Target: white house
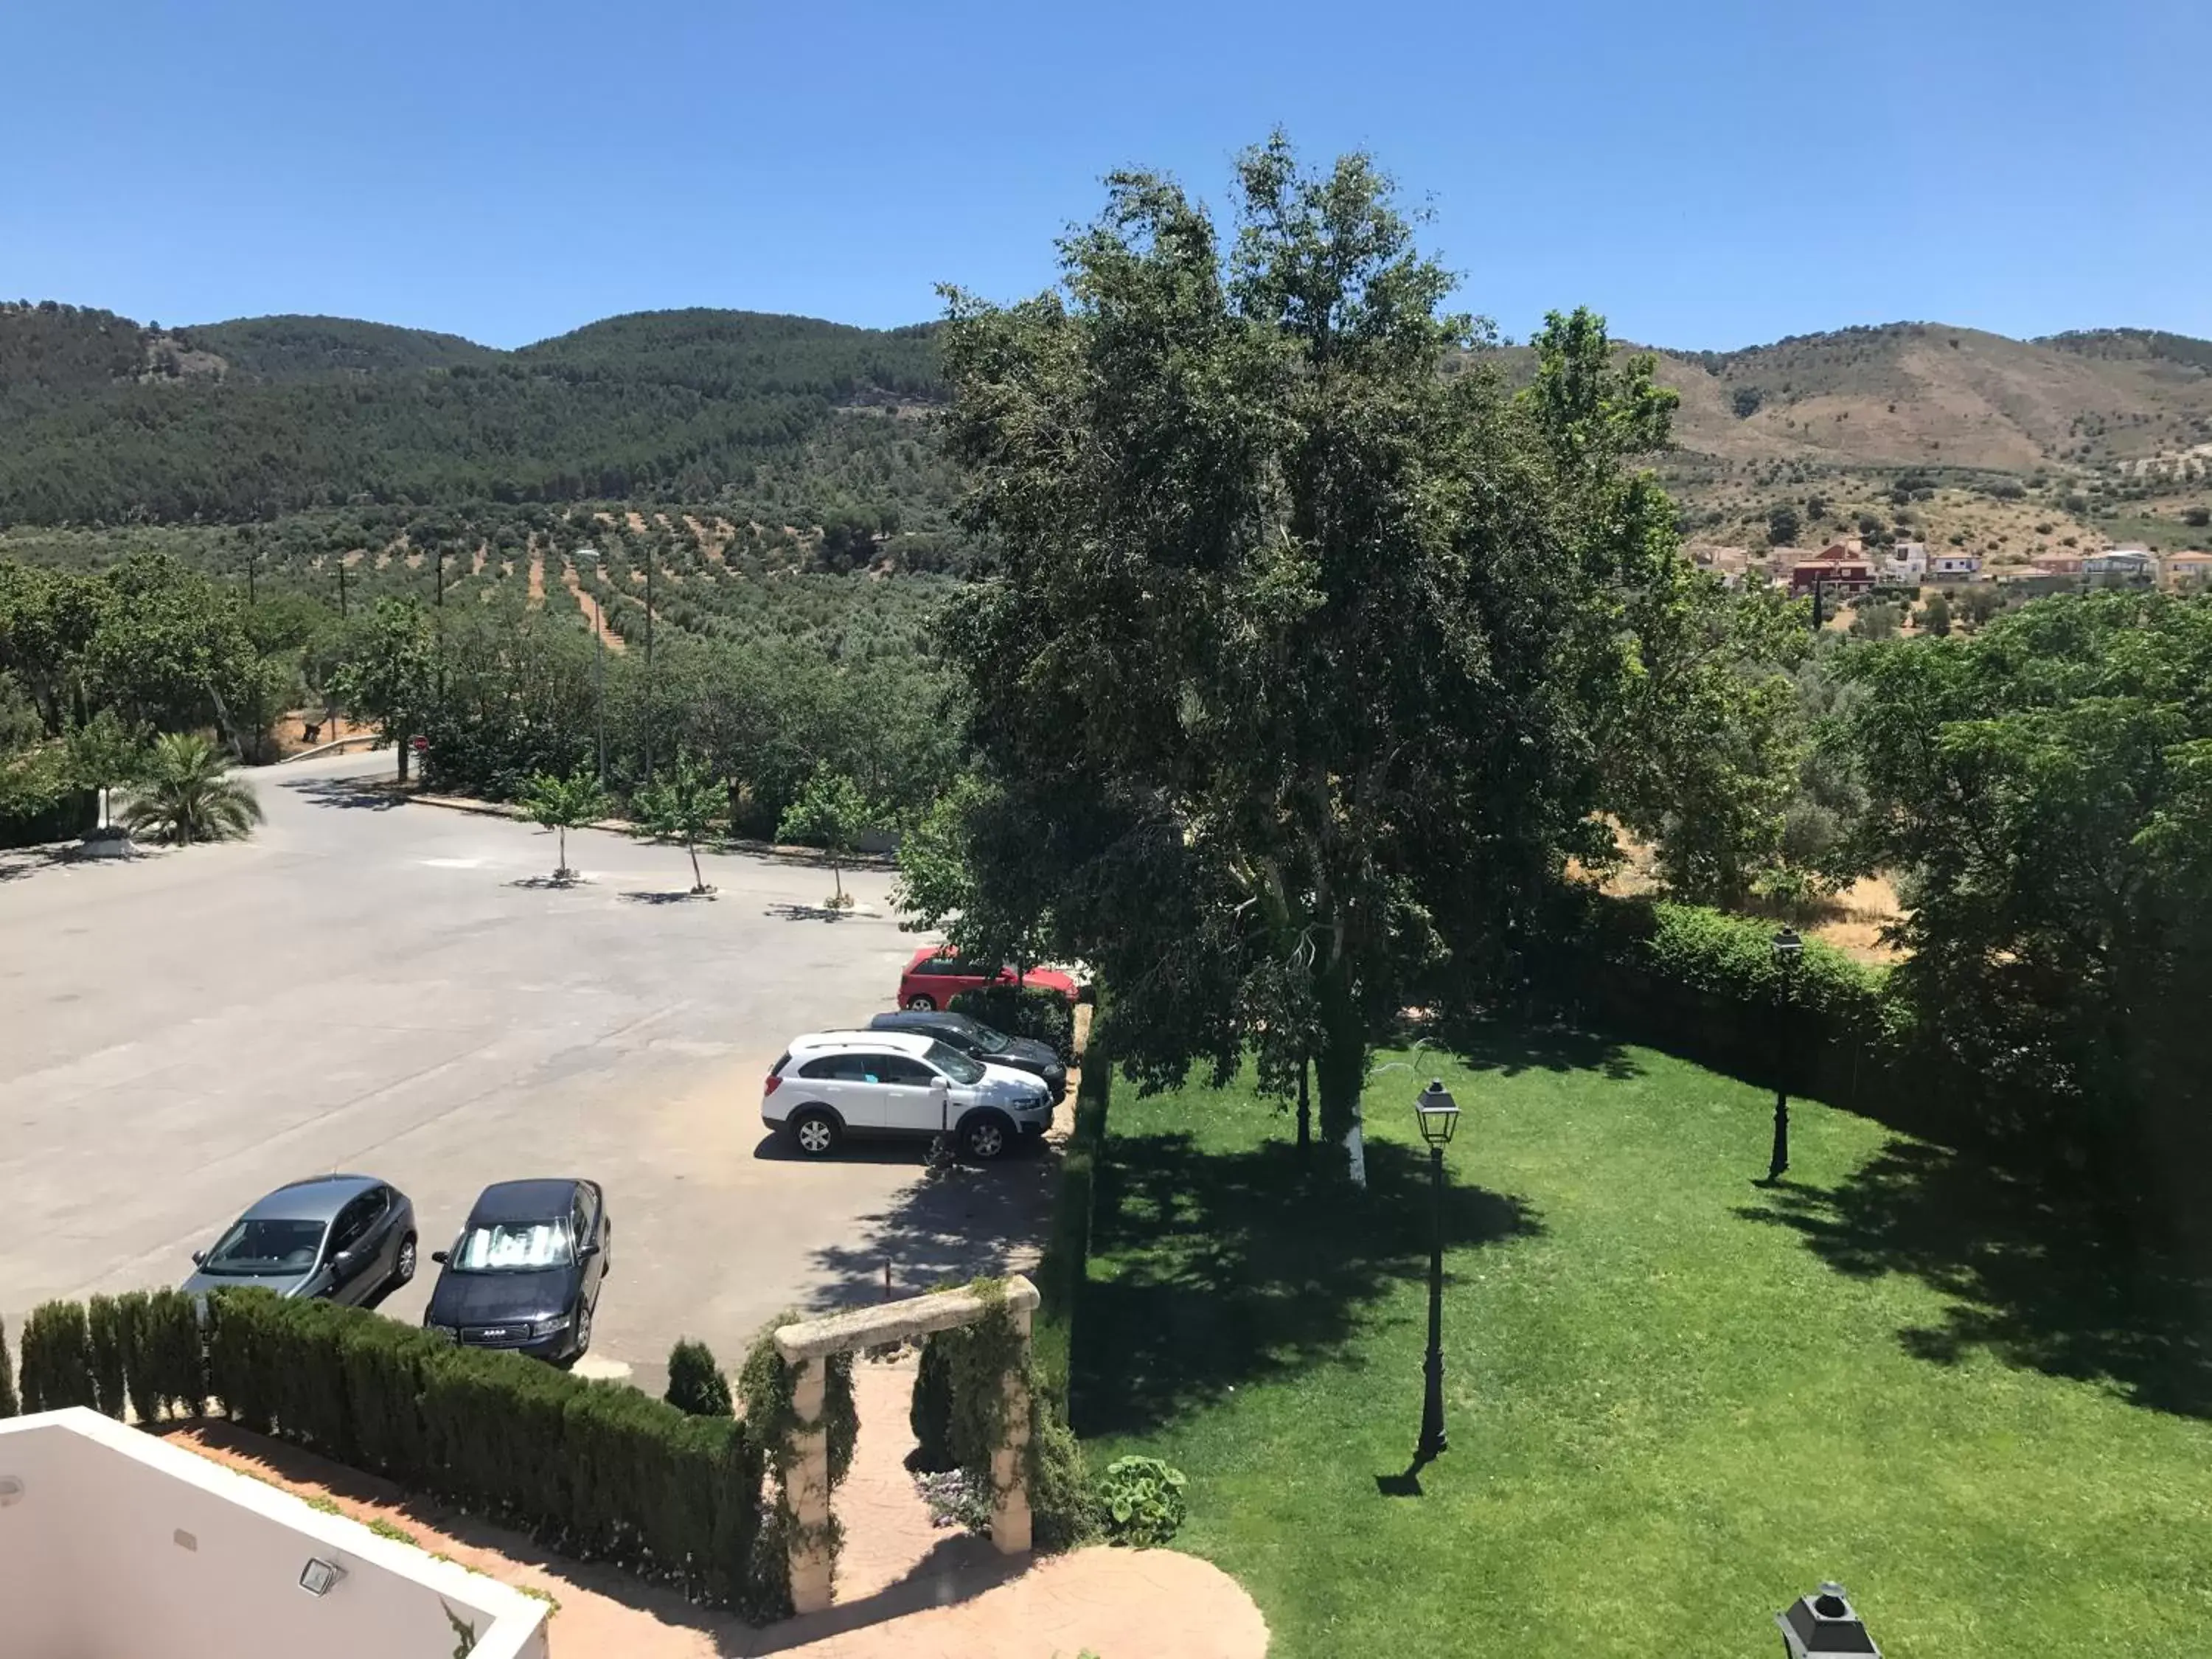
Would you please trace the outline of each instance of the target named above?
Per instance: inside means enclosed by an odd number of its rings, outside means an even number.
[[[1882,574],[1888,580],[1916,582],[1924,578],[1928,569],[1928,555],[1925,544],[1915,542],[1899,542],[1893,544],[1883,561]]]
[[[1928,572],[1930,579],[1936,580],[1970,580],[1981,572],[1983,562],[1978,556],[1956,552],[1936,555],[1929,562]]]
[[[2086,556],[2082,562],[2082,573],[2086,577],[2134,580],[2147,580],[2155,574],[2153,556],[2144,548],[2116,548]]]
[[[311,1655],[315,1659],[546,1659],[545,1605],[504,1584],[386,1537],[162,1439],[79,1407],[0,1421],[0,1652],[15,1659],[239,1659]]]

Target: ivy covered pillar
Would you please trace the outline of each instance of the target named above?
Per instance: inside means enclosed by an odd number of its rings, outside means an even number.
[[[793,1361],[793,1408],[799,1426],[792,1445],[787,1492],[793,1523],[789,1540],[789,1583],[794,1613],[823,1611],[832,1604],[835,1552],[831,1540],[830,1446],[823,1415],[827,1358],[811,1356]]]
[[[993,1451],[991,1470],[994,1498],[990,1525],[992,1542],[1001,1553],[1024,1553],[1032,1547],[1032,1519],[1027,1479],[1027,1457],[1031,1424],[1031,1404],[1027,1381],[1030,1367],[1034,1297],[1028,1302],[1009,1301],[1006,1307],[1016,1334],[1015,1359],[1005,1376],[1006,1405],[1005,1430],[1000,1444]]]

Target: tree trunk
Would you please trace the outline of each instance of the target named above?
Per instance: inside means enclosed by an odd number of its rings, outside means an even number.
[[[832,861],[833,879],[835,896],[842,906],[842,875],[838,864],[833,856]]]
[[[1311,1112],[1309,1087],[1310,1060],[1302,1057],[1298,1079],[1297,1107],[1297,1147],[1302,1157],[1310,1152],[1311,1142]]]
[[[409,775],[409,744],[404,733],[396,737],[394,740],[398,757],[398,781],[402,783],[407,782]]]
[[[694,870],[695,880],[694,892],[702,891],[704,888],[703,878],[701,872],[696,849],[696,842],[687,838],[687,848]]]
[[[556,878],[565,874],[568,869],[565,855],[565,826],[556,826],[557,859]]]
[[[1314,1057],[1315,1079],[1319,1097],[1321,1133],[1324,1141],[1340,1145],[1355,1125],[1367,1059],[1367,1034],[1358,1009],[1348,962],[1340,956],[1324,969],[1317,983],[1322,1029],[1320,1048]]]

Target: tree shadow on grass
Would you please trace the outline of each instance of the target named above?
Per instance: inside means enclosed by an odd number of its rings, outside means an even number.
[[[1366,1150],[1369,1188],[1364,1194],[1325,1174],[1323,1157],[1303,1164],[1294,1146],[1280,1140],[1234,1152],[1204,1152],[1187,1133],[1114,1138],[1097,1188],[1091,1277],[1084,1289],[1075,1364],[1074,1425],[1082,1435],[1145,1433],[1214,1400],[1232,1387],[1347,1358],[1372,1307],[1399,1285],[1426,1280],[1432,1215],[1427,1158],[1400,1144],[1370,1139]],[[1525,1201],[1455,1180],[1445,1191],[1446,1249],[1461,1249],[1540,1233],[1541,1224]]]
[[[1644,1075],[1644,1069],[1622,1044],[1607,1036],[1561,1025],[1516,1025],[1484,1020],[1445,1018],[1435,1023],[1426,1035],[1431,1044],[1449,1049],[1468,1070],[1496,1072],[1510,1078],[1533,1071],[1593,1073],[1612,1080],[1626,1080]]]
[[[1833,1190],[1784,1182],[1765,1191],[1765,1202],[1738,1209],[1742,1218],[1792,1228],[1835,1270],[1856,1279],[1910,1273],[1950,1299],[1942,1325],[1902,1328],[1897,1337],[1908,1353],[1937,1364],[1954,1364],[1975,1348],[2057,1377],[2100,1383],[2135,1405],[2197,1418],[2212,1417],[2212,1273],[2118,1242],[2084,1204],[1972,1154],[1899,1139]]]

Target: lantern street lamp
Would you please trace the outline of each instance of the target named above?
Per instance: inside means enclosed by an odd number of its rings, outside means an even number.
[[[1788,1073],[1790,1022],[1796,964],[1804,948],[1801,937],[1792,929],[1785,927],[1773,935],[1772,951],[1779,969],[1779,998],[1783,1017],[1778,1021],[1778,1057],[1773,1135],[1767,1182],[1777,1182],[1786,1171],[1789,1164]]]
[[[604,693],[604,604],[596,592],[592,599],[595,641],[595,698],[598,733],[598,781],[603,793],[606,785],[606,752]],[[600,562],[602,555],[594,548],[578,548],[573,556],[578,562],[589,561],[597,568]]]
[[[1461,1114],[1459,1107],[1438,1079],[1433,1079],[1415,1100],[1418,1123],[1431,1156],[1433,1212],[1432,1243],[1429,1290],[1428,1346],[1425,1361],[1425,1393],[1422,1421],[1416,1456],[1419,1464],[1432,1461],[1448,1449],[1443,1414],[1441,1334],[1443,1244],[1444,1146],[1450,1141]]]
[[[1842,1584],[1831,1581],[1822,1583],[1815,1593],[1802,1597],[1774,1617],[1782,1632],[1786,1659],[1880,1659],[1880,1650],[1850,1603]]]

